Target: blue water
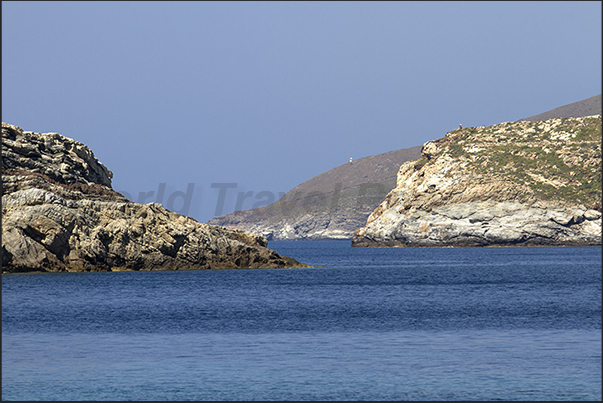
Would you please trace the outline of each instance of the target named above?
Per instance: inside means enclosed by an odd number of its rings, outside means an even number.
[[[350,248],[349,241],[273,241],[268,247],[316,267],[307,269],[261,269],[216,271],[4,274],[2,280],[2,400],[601,400],[601,247],[468,248]]]

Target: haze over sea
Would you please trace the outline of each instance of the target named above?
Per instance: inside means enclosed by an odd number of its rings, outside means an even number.
[[[271,269],[202,271],[4,274],[2,284],[2,399],[10,400],[601,400],[601,247],[404,248],[350,248],[349,241],[270,241],[269,248],[317,267],[306,269]]]

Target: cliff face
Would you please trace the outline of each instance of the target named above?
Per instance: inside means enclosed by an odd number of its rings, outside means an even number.
[[[316,176],[294,188],[277,201],[269,206],[254,209],[239,211],[211,219],[209,223],[243,230],[265,236],[271,240],[283,240],[350,239],[354,231],[365,223],[368,216],[396,184],[396,174],[400,166],[404,161],[419,159],[421,146],[389,152],[359,159],[342,165]]]
[[[171,270],[241,268],[310,267],[266,248],[267,242],[263,237],[239,231],[200,223],[191,218],[168,211],[158,203],[144,205],[131,202],[111,188],[112,173],[95,158],[91,150],[81,143],[55,133],[41,133],[27,132],[16,126],[2,123],[2,272],[52,271]]]
[[[367,219],[366,225],[356,231],[351,246],[477,246],[502,245],[601,245],[601,114],[589,117],[552,119],[544,121],[503,123],[488,127],[476,127],[454,130],[441,139],[424,143],[421,159],[403,164],[398,171],[397,185]]]

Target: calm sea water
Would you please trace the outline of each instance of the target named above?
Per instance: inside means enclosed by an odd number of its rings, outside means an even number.
[[[407,248],[351,249],[349,241],[270,242],[269,248],[318,267],[307,269],[266,269],[210,271],[33,274],[2,275],[2,400],[601,400],[601,247],[515,248]]]

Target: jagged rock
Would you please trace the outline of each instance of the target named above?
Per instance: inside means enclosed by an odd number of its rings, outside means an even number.
[[[550,119],[545,121],[503,123],[488,127],[456,129],[439,140],[427,142],[423,148],[423,156],[419,161],[403,163],[398,173],[397,185],[367,219],[366,225],[356,231],[351,246],[479,246],[502,245],[601,245],[601,115],[587,117]]]
[[[52,271],[186,270],[196,269],[310,267],[270,250],[264,237],[226,228],[200,223],[191,218],[168,211],[162,205],[153,203],[145,205],[131,202],[111,188],[112,174],[85,145],[55,133],[41,133],[27,132],[16,126],[2,123],[2,272]]]

